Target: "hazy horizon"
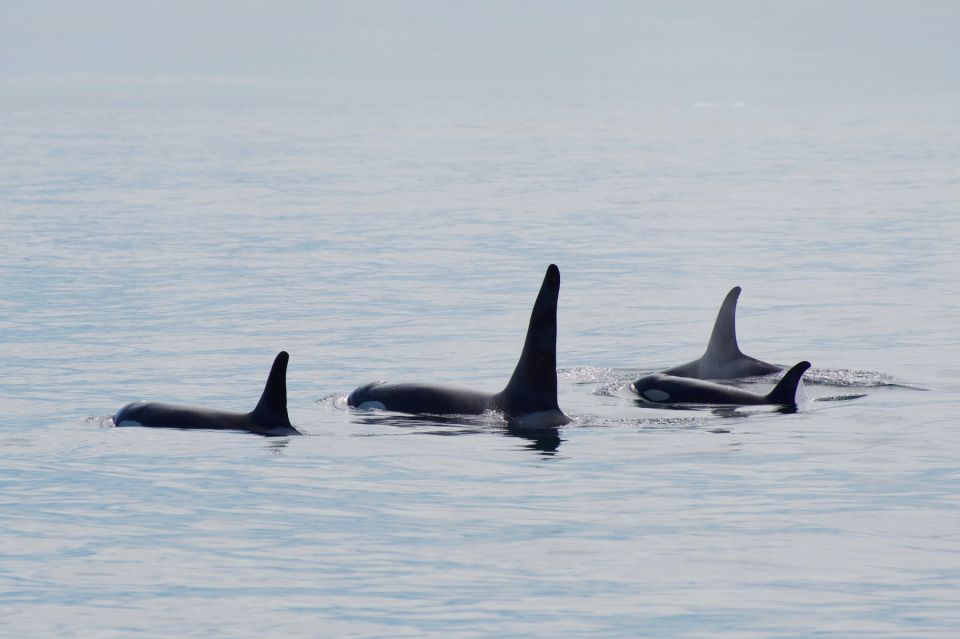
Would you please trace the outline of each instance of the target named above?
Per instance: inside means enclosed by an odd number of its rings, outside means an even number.
[[[0,7],[0,78],[7,80],[50,76],[97,77],[223,77],[366,84],[429,94],[458,91],[497,96],[515,93],[578,94],[593,97],[670,92],[731,99],[771,90],[900,94],[914,92],[956,93],[960,86],[955,64],[960,52],[955,32],[960,20],[960,4],[947,2],[751,2],[608,2],[597,5],[572,2],[453,4],[439,1],[330,3],[299,0],[226,2],[222,0],[122,2],[118,0],[74,3],[62,0],[14,1]]]

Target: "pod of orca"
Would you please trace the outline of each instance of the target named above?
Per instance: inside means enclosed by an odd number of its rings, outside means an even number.
[[[502,415],[510,426],[525,429],[549,429],[571,422],[558,405],[556,358],[557,320],[560,274],[556,265],[549,265],[532,310],[522,351],[512,375],[503,390],[493,393],[433,384],[372,382],[358,387],[347,397],[347,406],[357,410],[382,410],[415,415],[475,415],[490,412]],[[810,363],[802,360],[788,370],[769,393],[761,394],[709,380],[730,380],[780,373],[784,368],[744,355],[738,347],[735,325],[736,306],[741,290],[735,286],[723,301],[705,352],[700,358],[638,379],[628,387],[639,396],[641,405],[758,405],[767,404],[796,408],[798,386]],[[155,402],[134,402],[123,407],[113,417],[113,425],[164,428],[230,430],[245,431],[265,436],[286,436],[303,434],[290,423],[287,411],[286,373],[289,355],[281,351],[275,359],[259,402],[251,412],[230,412]]]

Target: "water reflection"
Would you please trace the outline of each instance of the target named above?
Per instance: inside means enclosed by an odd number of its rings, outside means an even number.
[[[525,448],[538,451],[542,454],[548,456],[555,454],[562,441],[557,427],[541,428],[522,427],[510,422],[505,423],[488,417],[478,416],[409,415],[393,413],[373,412],[368,413],[354,412],[350,417],[354,423],[372,426],[387,426],[414,430],[419,434],[450,436],[499,432],[506,436],[525,439],[530,442]]]
[[[505,433],[509,436],[523,438],[528,440],[532,443],[525,445],[527,449],[540,451],[544,456],[551,456],[555,454],[562,441],[558,428],[554,427],[544,428],[533,428],[523,427],[508,423]]]
[[[284,453],[284,449],[288,446],[290,441],[289,437],[285,437],[283,438],[268,438],[266,449],[271,453],[277,455],[281,455]]]

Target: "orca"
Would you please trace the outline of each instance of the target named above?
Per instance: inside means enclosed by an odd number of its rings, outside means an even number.
[[[266,436],[282,436],[303,434],[290,424],[287,411],[286,370],[289,357],[287,352],[281,351],[275,358],[260,400],[256,407],[249,413],[239,413],[153,402],[140,401],[126,405],[117,412],[113,419],[115,426],[138,426],[160,428],[229,430],[245,431]]]
[[[796,407],[796,396],[798,387],[804,373],[812,365],[806,361],[801,361],[790,369],[769,393],[761,394],[713,382],[659,373],[642,377],[630,385],[630,389],[648,403],[659,404],[671,404],[675,403],[694,404],[759,405],[778,405]]]
[[[735,321],[737,302],[742,289],[737,285],[728,292],[719,310],[705,353],[700,358],[668,369],[662,372],[667,375],[699,379],[733,379],[767,375],[784,371],[782,367],[764,362],[746,355],[740,351],[737,341]]]
[[[358,387],[347,398],[348,406],[361,409],[378,409],[411,414],[438,415],[450,414],[473,415],[491,411],[501,412],[512,425],[525,428],[547,428],[569,423],[570,419],[559,408],[557,398],[556,348],[557,326],[557,305],[560,283],[560,275],[558,266],[551,264],[548,268],[532,310],[523,349],[512,376],[504,389],[500,393],[489,394],[473,390],[433,384],[375,382]]]

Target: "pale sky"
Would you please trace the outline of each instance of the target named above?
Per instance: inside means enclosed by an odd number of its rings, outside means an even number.
[[[339,2],[299,0],[3,0],[0,4],[0,77],[57,74],[242,76],[395,83],[417,86],[469,86],[508,91],[517,86],[543,86],[558,92],[571,85],[585,90],[630,92],[670,86],[745,87],[781,84],[835,86],[864,90],[960,92],[960,1],[823,0],[691,1],[540,1],[358,0]]]

